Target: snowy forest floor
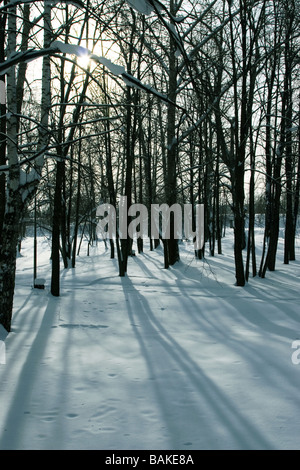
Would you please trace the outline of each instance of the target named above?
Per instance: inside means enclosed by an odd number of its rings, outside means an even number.
[[[235,287],[232,231],[228,229],[223,244],[223,254],[200,261],[193,258],[192,246],[186,243],[180,244],[181,262],[168,270],[163,270],[163,253],[161,248],[151,253],[146,246],[144,253],[129,259],[128,277],[118,277],[117,261],[111,259],[102,242],[86,256],[86,246],[78,257],[76,269],[61,270],[61,297],[53,298],[49,292],[51,271],[49,242],[41,236],[38,246],[39,259],[38,276],[46,279],[46,290],[32,289],[32,261],[33,239],[28,237],[23,243],[22,253],[17,262],[17,274],[12,331],[6,338],[6,364],[0,364],[0,449],[147,449],[185,450],[196,449],[300,449],[300,365],[292,362],[292,342],[300,338],[300,261],[283,265],[283,238],[279,242],[277,268],[264,279],[251,277],[245,288]],[[259,264],[262,236],[258,230],[257,241]],[[297,238],[296,258],[300,260],[300,242]]]

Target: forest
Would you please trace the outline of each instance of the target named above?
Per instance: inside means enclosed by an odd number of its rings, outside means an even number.
[[[142,204],[150,211],[152,204],[191,205],[195,224],[195,207],[200,204],[204,207],[204,247],[194,250],[194,258],[200,259],[222,253],[226,227],[233,228],[234,270],[232,284],[244,288],[253,277],[266,278],[276,267],[280,223],[284,225],[284,265],[295,261],[300,183],[300,0],[122,0],[54,1],[2,0],[0,4],[0,90],[1,96],[0,131],[0,322],[8,333],[12,326],[17,257],[22,251],[22,240],[28,234],[44,233],[51,241],[51,296],[61,296],[61,267],[75,269],[83,238],[88,241],[88,251],[103,239],[112,259],[117,258],[119,277],[130,276],[128,258],[145,250],[145,239],[137,237],[137,250],[133,250],[132,239],[121,237],[119,231],[111,238],[97,232],[98,221],[97,210],[100,204],[111,204],[119,212],[121,199],[126,196],[128,204]],[[181,245],[173,230],[174,214],[170,212],[170,238],[147,238],[147,250],[163,249],[162,265],[165,270],[179,262]],[[258,222],[263,231],[263,245],[259,257],[256,252],[255,227]],[[37,277],[38,256],[35,243],[32,251],[35,281]]]

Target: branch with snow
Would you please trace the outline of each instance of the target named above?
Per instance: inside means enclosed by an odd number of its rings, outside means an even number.
[[[140,89],[156,96],[166,103],[174,105],[172,101],[167,98],[167,96],[160,93],[149,85],[145,85],[139,80],[126,72],[123,66],[113,63],[107,58],[96,55],[92,53],[88,49],[78,45],[68,44],[58,41],[54,41],[48,49],[36,50],[32,49],[16,53],[11,56],[4,62],[0,64],[0,75],[5,74],[9,68],[21,62],[28,62],[40,57],[47,55],[54,55],[58,53],[73,55],[80,57],[89,55],[88,56],[97,63],[99,63],[106,67],[113,75],[121,77],[126,85]]]
[[[58,41],[54,41],[51,46],[57,51],[58,50],[63,53],[70,54],[74,54],[78,56],[87,55],[93,60],[97,63],[99,63],[106,67],[113,75],[117,76],[121,76],[126,85],[140,89],[152,94],[158,97],[162,100],[170,104],[174,104],[164,95],[160,93],[150,86],[144,84],[139,80],[133,76],[126,72],[124,67],[120,65],[116,64],[112,62],[107,58],[96,55],[92,53],[87,49],[83,47],[75,45],[67,44]]]
[[[126,0],[129,6],[133,8],[136,11],[146,16],[150,15],[153,11],[157,14],[164,26],[173,38],[176,44],[178,52],[184,55],[184,50],[183,45],[177,32],[174,24],[182,21],[181,17],[179,18],[173,17],[165,6],[160,1],[154,0]],[[162,10],[166,13],[170,20],[174,22],[174,23],[166,21],[162,15]]]
[[[163,6],[159,1],[153,0],[126,0],[129,6],[138,12],[142,14],[147,16],[157,9],[160,10]]]
[[[144,84],[139,80],[128,73],[124,72],[123,74],[122,72],[122,78],[126,85],[132,87],[146,91],[148,93],[152,94],[168,104],[175,105],[166,95],[162,94],[149,85]]]

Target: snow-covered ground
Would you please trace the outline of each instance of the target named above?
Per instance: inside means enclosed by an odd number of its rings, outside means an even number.
[[[47,280],[46,290],[32,289],[32,238],[23,241],[22,257],[18,258],[16,290],[12,331],[5,339],[6,364],[0,364],[0,449],[155,449],[178,450],[205,449],[300,449],[300,364],[291,357],[300,358],[291,343],[300,339],[300,262],[296,261],[287,266],[282,263],[283,239],[279,244],[279,255],[276,272],[268,273],[266,279],[252,278],[245,288],[235,287],[232,234],[229,229],[223,243],[223,254],[205,258],[205,262],[193,259],[191,245],[181,244],[181,262],[168,270],[163,270],[163,254],[161,249],[130,258],[127,278],[118,277],[117,260],[111,260],[102,243],[92,249],[89,258],[82,249],[75,269],[61,270],[62,297],[53,298],[49,292],[51,270],[48,240],[39,238],[39,275]],[[300,244],[297,240],[297,258],[300,259]],[[258,253],[261,237],[258,233]]]

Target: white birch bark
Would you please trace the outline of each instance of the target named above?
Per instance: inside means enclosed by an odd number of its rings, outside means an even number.
[[[19,189],[19,182],[20,178],[17,148],[17,123],[16,112],[17,108],[15,67],[11,67],[7,74],[7,162],[9,167],[6,184],[7,191],[6,202],[0,245],[0,289],[1,293],[0,300],[0,323],[10,332],[13,303],[13,298],[15,282],[16,256],[21,200]],[[9,9],[8,22],[8,41],[7,52],[9,58],[16,50],[16,7]]]
[[[49,117],[49,113],[51,102],[51,77],[50,56],[46,54],[43,58],[42,80],[41,101],[40,126],[39,131],[39,137],[37,151],[38,156],[34,161],[33,167],[29,173],[23,174],[21,192],[22,190],[22,199],[24,203],[28,202],[33,196],[40,180],[44,162],[44,155],[49,142],[49,131],[48,127]],[[52,36],[51,19],[51,5],[46,0],[44,3],[44,42],[43,47],[45,50],[49,48]]]
[[[20,224],[25,205],[33,196],[41,176],[44,159],[44,155],[48,142],[48,123],[51,100],[50,87],[50,58],[45,55],[43,65],[42,91],[41,104],[41,123],[38,150],[39,157],[35,160],[34,165],[29,174],[22,173],[18,155],[17,116],[17,91],[15,66],[9,67],[7,71],[7,164],[8,168],[6,185],[7,189],[6,205],[0,241],[0,322],[9,333],[11,327],[15,281],[17,247]],[[16,7],[10,7],[8,17],[8,45],[7,52],[8,60],[16,51],[16,36],[17,32],[16,17]],[[51,7],[49,2],[44,2],[45,7],[44,14],[44,48],[49,47],[51,40]]]

